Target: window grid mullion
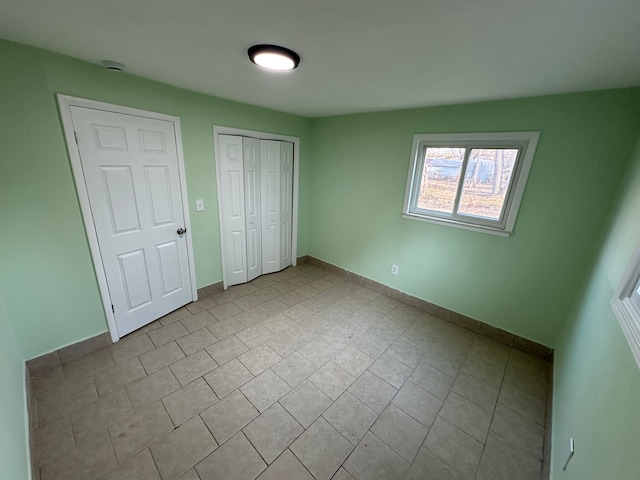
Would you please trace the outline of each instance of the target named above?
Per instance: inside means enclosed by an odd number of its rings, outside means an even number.
[[[464,146],[465,150],[465,154],[463,160],[462,168],[455,199],[453,208],[452,213],[452,217],[459,217],[458,212],[459,204],[461,199],[461,195],[466,175],[466,171],[468,164],[469,157],[471,148],[467,146]]]

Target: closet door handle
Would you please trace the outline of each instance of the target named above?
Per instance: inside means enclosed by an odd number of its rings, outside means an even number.
[[[182,228],[178,228],[177,230],[177,234],[180,235],[184,235],[182,234],[186,233],[186,229]]]

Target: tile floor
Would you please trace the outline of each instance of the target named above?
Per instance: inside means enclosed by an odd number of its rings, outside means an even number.
[[[310,265],[304,265],[269,275],[187,305],[106,348],[44,372],[31,380],[37,412],[36,452],[41,480],[70,479],[258,479],[377,480],[410,479],[541,480],[548,362],[498,343]]]

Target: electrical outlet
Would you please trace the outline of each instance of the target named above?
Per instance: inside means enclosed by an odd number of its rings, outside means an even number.
[[[574,454],[575,448],[574,438],[573,440],[572,436],[569,440],[569,449],[568,451],[566,460],[563,467],[563,471],[567,469],[568,464]]]
[[[204,209],[204,200],[202,199],[197,199],[196,202],[196,211],[203,211]]]
[[[394,275],[398,275],[399,271],[399,266],[397,265],[392,265],[391,268],[391,274]]]

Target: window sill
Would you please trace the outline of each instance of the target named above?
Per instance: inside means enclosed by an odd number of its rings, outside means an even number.
[[[401,218],[419,221],[456,228],[504,237],[510,237],[514,232],[486,226],[466,223],[454,220],[436,218],[434,217],[427,217],[415,214],[403,213]]]

